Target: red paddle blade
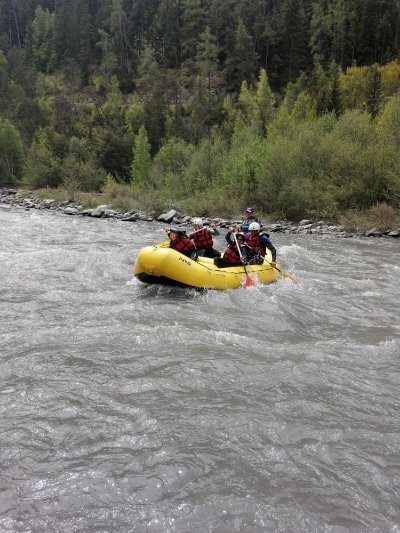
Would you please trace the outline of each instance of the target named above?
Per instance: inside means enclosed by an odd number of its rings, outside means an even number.
[[[248,287],[254,287],[255,285],[254,281],[247,275],[246,277],[245,286]]]

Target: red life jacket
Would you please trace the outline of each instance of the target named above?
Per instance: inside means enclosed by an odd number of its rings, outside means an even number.
[[[192,240],[186,236],[182,237],[178,236],[178,238],[173,241],[170,242],[170,247],[181,253],[185,254],[194,250],[195,246]]]
[[[240,264],[242,263],[236,244],[230,244],[226,250],[223,256],[223,258],[233,264]]]
[[[260,242],[261,234],[259,233],[254,233],[250,232],[246,239],[247,244],[259,254],[265,256],[266,252],[266,248],[262,246],[261,246]]]
[[[207,228],[203,228],[195,233],[193,237],[194,242],[197,248],[197,249],[208,248],[212,247],[213,243],[213,241],[212,237],[208,231]]]

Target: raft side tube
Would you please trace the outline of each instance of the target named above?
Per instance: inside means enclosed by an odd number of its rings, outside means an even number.
[[[218,289],[227,289],[239,287],[244,282],[246,277],[243,266],[224,268],[219,268],[214,265],[213,259],[200,257],[195,261],[172,249],[164,246],[157,245],[155,246],[147,246],[140,250],[134,266],[134,275],[141,281],[145,283],[161,283],[190,287]],[[260,283],[268,283],[276,281],[279,273],[265,261],[262,265],[248,265],[247,270],[250,276]],[[267,262],[273,259],[267,256]]]

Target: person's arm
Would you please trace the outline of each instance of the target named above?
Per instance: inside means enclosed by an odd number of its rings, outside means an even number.
[[[215,224],[210,224],[210,225],[207,229],[207,231],[210,235],[215,236],[219,236],[220,234],[220,233],[216,227]]]
[[[225,237],[225,239],[229,245],[233,244],[234,242],[234,240],[232,240],[232,233],[234,232],[234,228],[229,228],[229,230]]]
[[[264,246],[270,250],[272,255],[272,261],[275,262],[276,260],[276,250],[275,248],[269,239],[269,238],[264,235],[263,235],[260,240],[260,244],[263,246]]]

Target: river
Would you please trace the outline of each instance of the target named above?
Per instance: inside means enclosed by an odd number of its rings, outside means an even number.
[[[283,270],[294,275],[301,283],[280,279],[276,284],[250,289],[204,292],[145,285],[132,278],[132,264],[140,247],[164,239],[165,233],[159,223],[127,223],[0,206],[0,531],[37,532],[199,532],[400,531],[400,402],[399,245],[395,240],[322,237],[272,234]]]

